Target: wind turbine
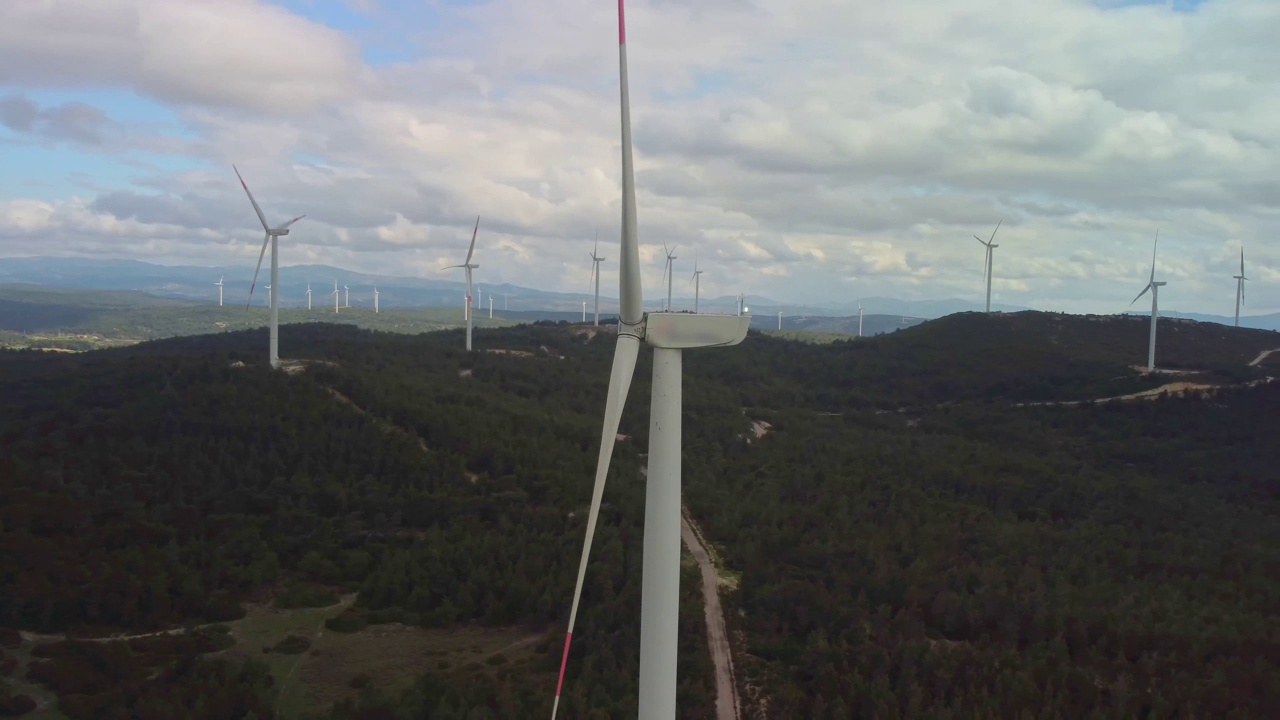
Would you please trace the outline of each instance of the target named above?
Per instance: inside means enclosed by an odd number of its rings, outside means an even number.
[[[700,288],[700,276],[704,271],[698,270],[698,262],[697,253],[695,249],[695,269],[692,276],[692,279],[695,286],[695,307],[694,311],[696,314],[699,310]]]
[[[1155,281],[1154,277],[1155,271],[1156,252],[1158,248],[1158,231],[1157,229],[1153,251],[1152,267],[1149,282],[1132,302],[1131,306],[1150,290],[1152,294],[1152,304],[1148,361],[1147,367],[1148,371],[1154,371],[1158,313],[1158,288],[1168,283],[1163,281]]]
[[[373,290],[374,296],[374,304],[375,314],[379,313],[379,293],[375,285]]]
[[[678,258],[674,254],[675,249],[673,246],[669,251],[664,240],[664,250],[666,254],[666,264],[665,271],[668,289],[665,310],[669,312],[672,306],[671,298],[672,294],[672,283],[673,261]]]
[[[349,286],[344,283],[343,287],[345,294],[343,306],[348,308],[350,307],[349,300]]]
[[[1241,247],[1240,266],[1240,274],[1232,277],[1237,280],[1237,293],[1235,313],[1235,327],[1239,327],[1239,323],[1240,309],[1244,303],[1244,284],[1248,279],[1244,274],[1244,266],[1243,247]]]
[[[267,293],[267,305],[270,307],[272,304],[272,285],[269,284],[264,287]]]
[[[480,219],[478,215],[468,252],[463,264],[452,266],[448,266],[441,269],[463,268],[466,276],[465,316],[467,321],[466,332],[466,351],[472,351],[472,314],[471,310],[472,294],[472,269],[478,269],[480,265],[471,263]]]
[[[990,304],[993,260],[993,250],[999,246],[993,243],[995,235],[1002,222],[1001,218],[988,241],[984,241],[979,237],[974,235],[975,239],[986,247],[984,266],[984,277],[986,285],[986,298],[985,310],[986,314],[991,312]]]
[[[312,310],[312,290],[309,282],[307,288],[306,294],[307,298],[307,304],[308,310]]]
[[[581,322],[585,323],[586,317],[586,301],[582,301],[582,315]]]
[[[858,337],[863,337],[863,307],[859,297],[858,304]]]
[[[623,0],[618,0],[621,122],[622,218],[618,336],[604,410],[599,456],[584,543],[574,592],[552,717],[557,711],[585,573],[616,436],[642,341],[654,347],[642,568],[641,626],[638,717],[646,720],[675,717],[679,590],[682,423],[682,353],[683,349],[737,345],[745,338],[751,317],[733,315],[644,312],[639,259]]]
[[[246,308],[248,309],[256,283],[257,278],[268,243],[271,245],[271,284],[278,285],[278,237],[289,235],[289,227],[306,215],[297,216],[275,229],[269,226],[261,209],[234,164],[233,169],[247,194],[265,232],[264,242],[256,268]],[[278,343],[278,300],[274,295],[270,302],[269,360],[271,367],[275,368],[279,366]]]
[[[782,328],[783,311],[779,310],[777,314],[778,319],[777,328],[779,330],[783,329]]]
[[[334,298],[334,302],[335,314],[339,313],[339,291],[338,284],[335,278],[334,285],[334,289],[332,294]]]
[[[492,319],[493,317],[493,294],[491,293],[488,299],[489,303],[489,318]]]
[[[598,250],[598,229],[597,227],[595,245],[592,252],[590,253],[593,263],[592,275],[594,279],[594,325],[599,326],[599,276],[600,264],[605,258],[597,254]],[[504,310],[505,308],[505,295],[504,297]]]
[[[213,284],[218,287],[219,297],[219,307],[223,307],[223,296],[224,280],[225,276],[221,276],[218,282]]]

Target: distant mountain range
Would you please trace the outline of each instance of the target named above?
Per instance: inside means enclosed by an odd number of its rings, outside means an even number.
[[[0,258],[0,284],[31,284],[65,288],[140,291],[154,296],[198,302],[216,302],[218,277],[224,277],[224,303],[243,304],[248,298],[252,267],[165,266],[134,260],[42,257]],[[344,301],[349,287],[351,306],[372,306],[374,285],[379,289],[381,307],[461,307],[466,285],[455,281],[360,273],[325,265],[281,266],[282,307],[306,307],[306,286],[310,282],[314,306],[332,305],[332,285],[336,279]],[[477,314],[487,315],[491,298],[494,311],[506,310],[506,316],[515,319],[580,320],[584,301],[591,310],[592,297],[586,293],[563,293],[507,284],[480,283],[476,284]],[[793,305],[763,296],[748,295],[747,306],[754,313],[753,328],[776,329],[778,309],[783,311],[782,329],[851,334],[857,335],[857,301],[821,306]],[[873,335],[959,312],[982,310],[981,304],[960,299],[913,300],[879,297],[863,297],[863,335]],[[1280,331],[1280,314],[1241,317],[1241,327]],[[700,299],[700,307],[711,312],[734,312],[737,300],[732,295]],[[1183,313],[1178,317],[1231,325],[1232,317]],[[254,293],[254,302],[266,303],[265,274]],[[616,299],[601,297],[602,313],[616,313]],[[995,311],[1013,312],[1031,309],[1022,306],[993,304]],[[692,307],[693,297],[673,298],[676,308]],[[645,302],[651,310],[659,307],[656,298]]]

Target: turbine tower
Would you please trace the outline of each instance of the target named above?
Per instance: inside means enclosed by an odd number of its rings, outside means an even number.
[[[783,311],[779,310],[777,314],[778,321],[777,324],[777,329],[781,331],[782,327]]]
[[[349,299],[349,286],[344,283],[343,288],[345,292],[343,307],[350,308]]]
[[[1248,279],[1245,275],[1244,266],[1243,247],[1241,247],[1240,264],[1240,274],[1232,277],[1237,280],[1237,294],[1235,312],[1235,327],[1239,327],[1239,322],[1240,310],[1244,302],[1244,284]]]
[[[491,293],[488,299],[489,305],[489,318],[492,319],[493,317],[493,294]]]
[[[858,304],[858,337],[863,337],[863,307],[859,297]]]
[[[678,258],[674,254],[675,248],[668,249],[664,241],[664,250],[666,254],[666,265],[665,270],[667,286],[667,297],[665,310],[669,312],[672,306],[672,283],[673,261]]]
[[[695,249],[695,269],[693,273],[692,278],[695,288],[695,315],[699,310],[700,288],[700,275],[704,273],[698,267],[698,262],[697,253]]]
[[[750,316],[643,312],[630,116],[623,0],[618,1],[621,121],[622,219],[618,336],[605,404],[599,455],[583,547],[569,619],[552,717],[556,715],[585,573],[618,428],[642,342],[654,347],[643,547],[638,718],[646,720],[675,718],[676,708],[680,544],[682,381],[683,349],[727,346],[739,344],[747,334]]]
[[[219,299],[219,307],[223,307],[223,296],[224,280],[225,276],[221,276],[218,282],[213,284],[218,287]]]
[[[268,284],[264,287],[267,293],[267,304],[269,308],[272,304],[272,285]]]
[[[467,324],[466,329],[466,351],[472,351],[472,314],[471,310],[472,298],[472,269],[478,269],[480,265],[471,263],[480,219],[478,215],[468,252],[463,264],[452,266],[448,266],[441,269],[464,268],[466,278],[465,315]]]
[[[334,289],[332,294],[334,298],[334,302],[335,314],[339,313],[339,291],[338,284],[335,278],[334,285]]]
[[[312,310],[312,290],[309,282],[308,284],[306,293],[308,310]]]
[[[1150,290],[1152,294],[1152,306],[1150,328],[1150,334],[1147,371],[1153,371],[1155,367],[1155,357],[1158,315],[1158,291],[1160,286],[1165,286],[1167,282],[1154,280],[1155,271],[1156,253],[1158,247],[1158,231],[1157,229],[1153,251],[1152,267],[1149,282],[1131,303],[1130,307],[1139,299]]]
[[[256,268],[246,308],[248,309],[256,283],[257,278],[268,243],[271,245],[271,285],[278,285],[278,237],[289,235],[289,227],[306,215],[297,216],[275,229],[269,226],[261,209],[234,164],[233,169],[247,194],[265,232],[264,242]],[[274,295],[270,302],[269,361],[272,368],[279,367],[278,340],[278,300]]]
[[[594,279],[594,325],[599,326],[599,276],[600,264],[605,258],[598,255],[598,228],[596,234],[595,246],[590,254],[592,259],[593,264],[592,275]],[[504,310],[505,308],[505,295],[504,297]]]
[[[374,306],[375,314],[379,313],[380,309],[379,306],[379,292],[375,285],[373,290],[374,296]]]
[[[983,273],[986,287],[986,293],[985,312],[990,314],[991,310],[990,303],[992,278],[993,256],[993,250],[999,246],[993,243],[995,235],[1003,219],[1000,219],[989,240],[984,242],[980,237],[974,235],[975,239],[986,247],[985,254],[984,269]]]

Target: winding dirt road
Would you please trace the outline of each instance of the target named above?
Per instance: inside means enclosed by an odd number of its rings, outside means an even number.
[[[698,564],[701,571],[708,641],[714,664],[716,681],[716,720],[740,720],[740,711],[733,666],[732,654],[718,592],[719,578],[710,556],[703,543],[700,532],[689,516],[687,509],[682,508],[681,534],[684,543]]]

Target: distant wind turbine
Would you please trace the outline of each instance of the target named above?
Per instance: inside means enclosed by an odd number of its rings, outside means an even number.
[[[682,422],[682,349],[736,345],[745,338],[750,322],[750,316],[644,312],[636,211],[623,0],[618,1],[621,120],[622,214],[619,309],[617,341],[606,399],[597,468],[552,714],[555,719],[587,565],[618,429],[642,342],[654,347],[642,568],[638,718],[675,718],[679,627],[680,533]]]
[[[219,299],[219,307],[223,307],[223,296],[224,280],[225,276],[222,276],[217,283],[213,284],[218,287]]]
[[[443,269],[463,268],[465,272],[466,280],[465,315],[467,324],[466,329],[466,351],[472,351],[472,314],[471,310],[472,296],[472,269],[478,269],[480,265],[471,263],[480,219],[478,215],[466,258],[463,264],[452,266],[447,266]]]
[[[698,313],[699,309],[700,289],[700,275],[704,273],[698,267],[698,259],[697,252],[695,249],[695,269],[692,276],[692,280],[695,287],[695,307],[694,312]]]
[[[308,310],[312,310],[312,291],[310,283],[308,283],[306,293]]]
[[[1239,327],[1240,310],[1244,303],[1244,284],[1248,279],[1245,275],[1244,264],[1243,247],[1241,247],[1240,262],[1240,274],[1234,277],[1237,281],[1237,294],[1235,312],[1235,327]]]
[[[375,285],[373,290],[374,298],[374,306],[375,314],[379,313],[379,292]]]
[[[777,329],[781,331],[782,327],[783,311],[779,310],[777,313],[778,322],[777,323]]]
[[[1155,367],[1155,358],[1158,315],[1158,288],[1168,284],[1163,281],[1155,281],[1154,277],[1155,273],[1156,255],[1158,247],[1158,231],[1157,229],[1153,250],[1153,256],[1152,267],[1149,282],[1131,303],[1130,307],[1150,290],[1152,294],[1152,306],[1150,326],[1150,337],[1147,370],[1152,371]]]
[[[349,286],[344,283],[343,287],[345,294],[343,306],[348,308],[350,307],[349,298]]]
[[[269,226],[261,209],[249,190],[237,168],[233,165],[233,170],[249,198],[265,232],[264,242],[256,268],[246,308],[249,307],[256,281],[268,243],[271,245],[271,284],[278,285],[278,237],[290,234],[290,227],[306,215],[297,216],[275,229]],[[278,298],[273,297],[271,301],[269,340],[269,361],[272,368],[279,367],[278,340]]]
[[[493,315],[493,294],[491,293],[488,300],[489,302],[489,318],[492,319]]]
[[[269,308],[272,304],[272,286],[269,284],[264,287],[267,293],[267,305]]]
[[[335,314],[339,313],[339,297],[340,299],[338,284],[335,278],[334,285],[334,289],[332,293],[334,299],[334,303]]]
[[[988,241],[984,241],[979,237],[974,234],[974,238],[981,244],[985,246],[984,277],[986,288],[986,295],[985,312],[990,314],[993,259],[993,250],[999,246],[993,243],[997,231],[1002,222],[1001,218]]]
[[[599,275],[600,265],[605,258],[598,255],[598,229],[597,227],[595,244],[593,250],[590,254],[593,263],[592,276],[594,279],[594,325],[599,326],[599,283],[600,279]],[[505,296],[504,294],[504,310],[505,308]]]
[[[861,302],[859,298],[858,303],[858,337],[863,337],[863,307]]]
[[[670,311],[672,307],[672,285],[673,261],[678,258],[674,254],[675,248],[668,249],[664,241],[664,249],[666,256],[666,263],[665,270],[667,285],[667,296],[665,310]]]

